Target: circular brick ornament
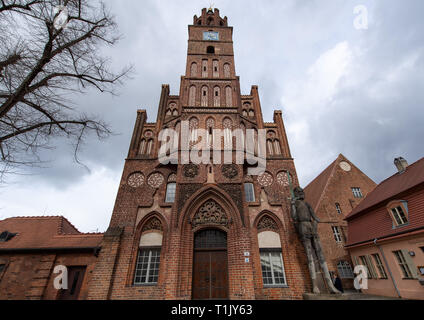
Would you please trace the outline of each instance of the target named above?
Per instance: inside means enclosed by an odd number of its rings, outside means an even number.
[[[135,188],[141,187],[144,183],[145,179],[144,175],[140,172],[137,172],[132,174],[128,177],[127,182],[130,187]]]
[[[153,188],[157,189],[158,188],[163,184],[164,180],[164,176],[160,173],[154,173],[150,175],[148,179],[148,185]]]
[[[264,187],[268,187],[272,185],[274,181],[273,177],[270,173],[266,172],[265,173],[258,177],[258,181],[261,186]]]
[[[277,179],[276,177],[277,183],[281,186],[285,187],[289,186],[290,182],[289,184],[288,172],[281,172],[277,174]]]

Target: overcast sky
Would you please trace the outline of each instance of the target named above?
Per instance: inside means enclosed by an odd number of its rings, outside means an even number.
[[[394,157],[404,156],[411,164],[424,156],[423,140],[424,134],[424,1],[420,0],[397,1],[277,0],[268,1],[226,0],[213,0],[214,5],[234,28],[234,39],[236,70],[241,80],[242,94],[249,94],[251,85],[258,85],[265,122],[271,122],[274,108],[282,110],[291,149],[301,183],[304,187],[342,153],[377,183],[395,173]],[[180,78],[185,71],[188,32],[187,25],[192,24],[194,15],[200,15],[202,8],[210,5],[209,1],[121,0],[105,1],[115,16],[124,39],[113,48],[104,50],[104,54],[111,57],[112,65],[116,69],[133,63],[136,73],[119,91],[118,97],[92,92],[74,99],[78,107],[87,112],[101,115],[109,123],[117,134],[106,141],[89,139],[80,155],[81,160],[89,167],[90,171],[74,162],[72,151],[65,140],[57,141],[55,150],[43,154],[44,159],[50,161],[45,168],[27,171],[28,175],[9,177],[9,184],[0,188],[0,219],[13,216],[64,215],[83,232],[105,231],[109,223],[136,116],[137,109],[147,109],[150,122],[155,122],[162,84],[170,84],[172,94],[178,95]],[[368,30],[354,28],[354,7],[364,5],[368,11]]]

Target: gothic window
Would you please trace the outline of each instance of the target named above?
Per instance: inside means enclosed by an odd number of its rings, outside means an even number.
[[[207,53],[210,54],[215,54],[215,48],[212,46],[208,46],[207,49]]]
[[[134,285],[154,285],[158,283],[160,262],[160,257],[163,238],[163,229],[160,220],[154,216],[143,227],[139,243],[139,247],[134,277]]]
[[[224,65],[224,77],[226,78],[230,78],[231,76],[230,68],[230,64],[226,63]]]
[[[281,155],[281,150],[280,143],[278,139],[277,138],[274,142],[274,151],[276,155]]]
[[[248,111],[247,110],[243,110],[242,113],[242,114],[244,117],[248,117]]]
[[[178,116],[178,111],[179,110],[175,109],[173,111],[173,116]]]
[[[221,103],[220,105],[220,89],[219,87],[215,87],[214,90],[214,106],[216,107],[220,107]]]
[[[207,78],[208,76],[208,60],[202,60],[202,76],[203,78]]]
[[[191,65],[191,77],[197,77],[197,63],[193,62]]]
[[[213,118],[208,118],[206,122],[207,134],[207,145],[210,147],[212,147],[214,142],[213,135],[213,131],[215,127],[215,122]]]
[[[256,201],[255,196],[255,192],[253,183],[246,183],[244,184],[245,190],[245,194],[246,202],[254,202]]]
[[[191,135],[190,141],[192,144],[196,143],[198,138],[198,134],[199,122],[197,118],[191,118],[189,122],[189,127]]]
[[[172,113],[171,109],[167,109],[166,114],[166,116],[172,116]]]
[[[232,147],[232,141],[233,133],[232,135],[233,124],[232,120],[229,118],[225,118],[223,122],[224,136],[224,148],[227,149],[231,149]]]
[[[241,144],[242,150],[244,153],[245,149],[245,141],[246,131],[246,127],[244,123],[243,122],[240,124],[240,128],[242,132],[241,139]]]
[[[219,76],[219,61],[217,60],[213,60],[213,76],[214,78],[218,78]]]
[[[285,272],[284,267],[284,263],[282,255],[281,242],[280,237],[278,233],[274,231],[263,231],[258,233],[258,241],[260,252],[261,265],[263,282],[264,286],[268,287],[277,286],[285,286],[287,285]],[[269,222],[273,222],[264,230],[271,229],[273,225],[276,225],[274,221],[269,217],[267,216],[259,221],[258,228],[264,218],[268,218]]]
[[[139,155],[143,155],[145,153],[146,141],[145,139],[142,139],[140,143],[139,150]]]
[[[214,23],[214,19],[211,17],[210,16],[207,20],[207,25],[213,25]]]
[[[196,96],[196,88],[194,85],[190,87],[189,94],[189,106],[195,106]]]
[[[253,109],[250,109],[249,112],[249,117],[253,118],[254,116],[255,118],[255,114]]]
[[[207,107],[208,105],[208,88],[209,87],[205,86],[203,87],[202,88],[201,106],[203,107]]]
[[[232,88],[229,86],[227,86],[226,89],[226,106],[228,107],[232,107],[233,105]]]
[[[151,155],[152,151],[153,143],[153,141],[154,140],[150,139],[147,144],[146,154],[149,155]]]
[[[274,154],[273,149],[273,144],[272,140],[268,139],[267,142],[268,155],[272,156]]]

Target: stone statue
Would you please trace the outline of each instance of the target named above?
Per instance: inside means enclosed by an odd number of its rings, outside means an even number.
[[[325,258],[322,249],[317,229],[318,224],[320,221],[315,214],[311,206],[305,201],[305,197],[303,189],[299,187],[294,189],[294,198],[291,203],[291,215],[300,238],[305,248],[308,261],[308,265],[313,287],[313,293],[317,294],[321,293],[317,285],[317,276],[315,271],[315,267],[313,251],[314,249],[321,268],[323,272],[326,283],[331,293],[341,293],[333,285]]]

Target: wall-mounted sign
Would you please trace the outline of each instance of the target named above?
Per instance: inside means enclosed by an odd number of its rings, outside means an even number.
[[[204,32],[203,33],[203,40],[206,41],[219,41],[219,34],[218,32],[206,31]]]

